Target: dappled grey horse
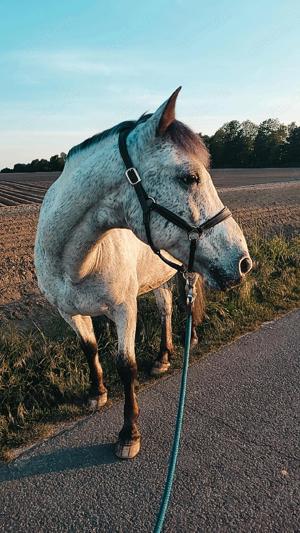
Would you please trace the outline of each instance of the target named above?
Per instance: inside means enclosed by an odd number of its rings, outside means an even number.
[[[212,288],[223,289],[238,283],[251,268],[251,261],[242,231],[227,210],[226,214],[208,172],[209,155],[199,136],[175,118],[175,104],[179,89],[153,114],[145,116],[134,122],[122,123],[81,143],[69,152],[64,171],[46,193],[41,209],[35,245],[35,265],[40,289],[78,334],[89,358],[95,360],[96,348],[93,336],[90,317],[105,314],[116,323],[118,338],[117,368],[124,387],[125,398],[124,423],[116,448],[117,456],[124,458],[134,457],[140,449],[140,435],[137,424],[139,410],[135,393],[135,380],[137,372],[134,350],[137,307],[137,295],[158,287],[172,276],[170,267],[159,262],[159,257],[153,253],[153,263],[149,261],[149,248],[140,246],[140,241],[150,242],[154,250],[165,250],[173,263],[186,265],[190,262],[193,241],[193,270],[201,275],[205,283]],[[165,206],[167,212],[176,215],[173,219],[153,210],[146,221],[137,192],[133,175],[125,177],[124,157],[120,153],[119,138],[126,128],[126,147],[134,164],[134,174],[140,176],[150,204]],[[100,387],[98,402],[106,402],[106,392],[103,385],[101,365],[97,362]],[[114,227],[131,229],[135,236],[130,232],[107,232]],[[198,234],[190,240],[184,226]]]

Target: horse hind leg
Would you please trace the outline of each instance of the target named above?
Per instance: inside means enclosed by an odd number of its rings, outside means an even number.
[[[116,361],[118,372],[124,388],[125,403],[124,404],[124,423],[119,435],[115,450],[116,455],[121,459],[132,459],[137,455],[140,449],[140,434],[137,423],[139,413],[139,409],[135,392],[135,386],[137,375],[137,366],[135,356],[135,337],[137,313],[137,305],[135,300],[118,306],[114,313],[114,319],[117,328],[118,342],[118,352]]]
[[[83,351],[86,357],[90,373],[90,386],[88,400],[89,406],[93,409],[98,409],[105,405],[107,401],[107,390],[103,382],[103,372],[98,353],[98,347],[93,327],[91,316],[75,315],[71,316],[60,311],[60,313],[64,319],[72,328],[78,336]]]
[[[161,332],[161,337],[160,350],[157,358],[151,370],[151,375],[156,376],[160,375],[168,371],[170,367],[170,358],[173,351],[172,330],[172,290],[169,285],[166,283],[154,291],[157,305],[160,312],[162,329]]]

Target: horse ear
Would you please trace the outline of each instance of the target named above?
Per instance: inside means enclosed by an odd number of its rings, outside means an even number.
[[[173,93],[168,100],[163,103],[153,114],[151,117],[140,126],[140,132],[143,138],[143,142],[148,142],[156,136],[162,136],[170,125],[175,119],[175,107],[177,96],[181,89],[180,85]]]
[[[175,118],[175,109],[177,97],[181,89],[180,85],[173,93],[170,97],[157,111],[154,115],[160,111],[160,116],[158,125],[157,130],[157,135],[162,136],[166,131],[169,126],[174,122]]]

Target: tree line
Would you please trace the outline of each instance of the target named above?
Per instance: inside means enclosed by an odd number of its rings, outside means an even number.
[[[63,152],[59,155],[55,155],[51,156],[49,160],[45,159],[35,159],[30,163],[16,163],[13,168],[4,168],[0,171],[3,173],[22,172],[41,172],[62,171],[64,167],[65,162],[67,155]]]
[[[253,167],[265,167],[300,166],[300,128],[294,121],[288,125],[283,124],[277,119],[268,119],[257,125],[249,120],[242,122],[235,120],[226,123],[211,136],[201,135],[211,154],[212,168]],[[66,160],[66,154],[62,152],[61,154],[52,156],[49,161],[45,159],[36,159],[27,164],[19,163],[15,164],[13,168],[4,168],[0,172],[27,172],[62,171]]]
[[[211,136],[204,135],[203,139],[211,153],[212,167],[220,168],[245,167],[263,167],[300,166],[300,128],[293,122],[287,126],[276,119],[268,119],[257,125],[249,120],[242,122],[235,120],[226,123]]]

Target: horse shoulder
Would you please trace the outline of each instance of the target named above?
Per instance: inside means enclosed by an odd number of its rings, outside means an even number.
[[[176,273],[176,271],[163,262],[152,250],[150,246],[137,239],[139,243],[138,248],[139,248],[139,252],[137,264],[137,275],[139,286],[139,294],[150,292],[150,291],[159,287],[173,277]]]

